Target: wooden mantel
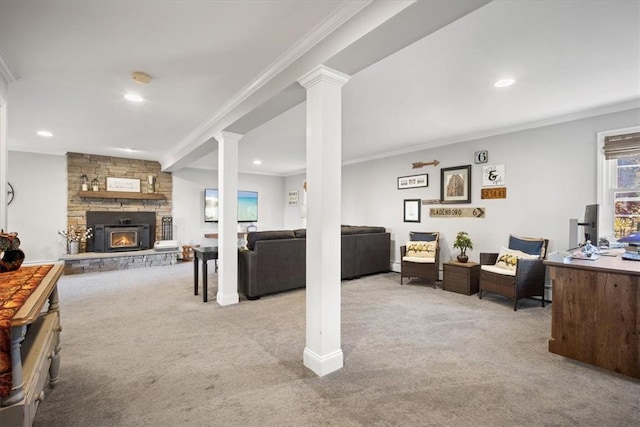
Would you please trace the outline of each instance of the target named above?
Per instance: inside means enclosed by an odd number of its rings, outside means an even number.
[[[79,197],[84,198],[112,198],[127,199],[150,200],[165,200],[166,198],[164,194],[158,193],[118,192],[112,191],[79,191],[78,193]]]

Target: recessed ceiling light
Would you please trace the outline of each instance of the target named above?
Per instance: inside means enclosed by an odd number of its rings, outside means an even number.
[[[37,135],[41,136],[42,137],[46,137],[48,138],[53,136],[52,132],[45,130],[39,130],[41,131],[37,131]]]
[[[507,78],[499,80],[498,81],[494,83],[494,86],[498,88],[501,88],[510,86],[514,84],[515,82],[515,80],[511,78]]]
[[[253,161],[253,164],[256,165],[261,165],[262,163],[262,161],[258,159],[257,159]]]
[[[140,95],[133,93],[128,93],[124,95],[124,98],[131,102],[140,103],[144,101],[144,100]]]

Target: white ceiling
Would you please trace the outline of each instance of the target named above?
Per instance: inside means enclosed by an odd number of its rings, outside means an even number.
[[[482,1],[470,7],[468,1],[379,2],[327,1],[161,1],[139,2],[16,1],[0,0],[0,51],[17,78],[9,87],[9,150],[63,154],[68,151],[162,161],[231,100],[302,39],[349,8],[361,10],[348,23],[357,26],[371,7],[407,7],[376,32],[326,59],[325,64],[353,74],[343,90],[343,161],[349,162],[435,146],[567,118],[632,108],[640,106],[640,1],[495,1],[481,7]],[[304,90],[293,83],[275,97],[225,129],[245,134],[239,145],[241,171],[286,175],[305,169],[305,119]],[[189,166],[216,168],[215,144],[209,144],[201,158]],[[141,105],[129,104],[121,97],[126,90],[136,90],[148,100]],[[131,78],[131,71],[142,70],[153,76],[150,85],[137,85]],[[494,89],[493,82],[507,75],[517,79],[510,88]],[[459,10],[445,17],[444,10],[454,3],[477,11]],[[43,140],[34,133],[41,128],[51,130],[55,137]],[[259,167],[250,163],[257,157],[264,162]],[[443,11],[439,22],[433,10]],[[127,154],[123,148],[137,149]]]

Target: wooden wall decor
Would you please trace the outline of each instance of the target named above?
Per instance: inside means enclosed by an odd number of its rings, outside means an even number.
[[[450,218],[485,218],[485,213],[486,209],[483,207],[478,207],[474,208],[430,208],[430,213],[429,213],[431,217]]]
[[[493,188],[481,188],[481,199],[506,199],[507,195],[506,187],[497,187]]]

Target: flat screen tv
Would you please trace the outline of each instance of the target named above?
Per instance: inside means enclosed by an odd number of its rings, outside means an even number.
[[[253,191],[238,191],[238,204],[237,208],[238,212],[238,222],[258,222],[258,193]],[[218,205],[218,189],[204,189],[204,222],[219,222]]]

